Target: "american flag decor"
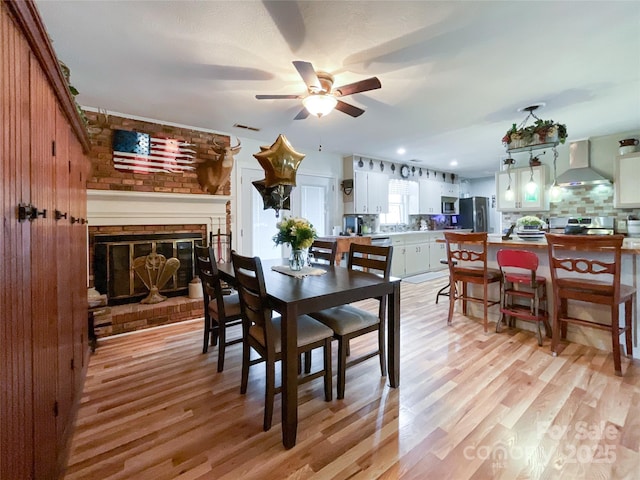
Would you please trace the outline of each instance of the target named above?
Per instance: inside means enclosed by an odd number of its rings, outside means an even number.
[[[113,134],[113,158],[114,166],[117,170],[133,173],[156,173],[160,172],[177,173],[194,170],[194,158],[195,150],[189,149],[192,145],[175,139],[159,138],[153,137],[147,134],[130,131],[115,130]]]

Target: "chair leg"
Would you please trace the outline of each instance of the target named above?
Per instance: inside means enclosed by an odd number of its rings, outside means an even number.
[[[619,326],[619,305],[613,305],[611,313],[612,317],[611,321],[612,329],[612,347],[615,372],[617,376],[622,376],[621,367],[620,337]]]
[[[378,348],[381,376],[387,376],[386,348],[385,339],[386,341],[385,332],[386,327],[385,322],[381,322],[379,326],[378,333]]]
[[[250,363],[250,347],[247,340],[246,341],[247,336],[245,334],[243,342],[242,362],[241,383],[241,394],[245,394],[247,390],[249,369]]]
[[[553,356],[557,356],[557,347],[559,339],[560,331],[559,321],[560,307],[559,303],[561,301],[558,296],[554,296],[554,302],[552,318],[552,332],[551,351]]]
[[[457,287],[455,282],[452,282],[450,291],[449,300],[449,310],[447,324],[450,325],[452,324],[452,318],[453,316],[455,303],[457,295]]]
[[[337,386],[337,399],[343,399],[345,393],[346,371],[346,362],[348,341],[346,341],[342,336],[338,340],[338,363]]]
[[[324,359],[324,381],[325,397],[325,401],[329,402],[332,401],[332,360],[331,349],[332,337],[325,340],[324,351],[323,350]]]
[[[485,280],[485,282],[483,288],[484,295],[483,308],[484,317],[483,320],[484,333],[488,333],[488,297],[487,299],[488,291],[488,285]]]
[[[205,314],[204,321],[204,338],[203,349],[202,353],[205,354],[208,352],[209,341],[210,335],[210,319]]]
[[[311,371],[312,357],[312,350],[311,350],[304,352],[304,373],[308,375]]]
[[[273,408],[275,392],[275,362],[270,359],[266,359],[266,377],[265,400],[264,423],[263,427],[264,431],[268,431],[271,427],[272,424]]]
[[[560,313],[559,313],[562,318],[566,318],[568,315],[568,303],[567,299],[562,299],[560,303]],[[567,333],[567,328],[568,324],[565,322],[560,322],[560,329],[561,337],[559,338],[566,339]]]
[[[451,284],[450,281],[448,284],[443,287],[437,292],[436,297],[435,304],[438,304],[439,296],[448,296],[451,294],[446,292],[446,290],[450,288]]]
[[[633,354],[632,329],[632,320],[633,312],[632,307],[635,302],[635,296],[634,296],[625,303],[625,325],[626,355],[631,358]]]
[[[224,368],[224,362],[226,346],[226,328],[223,322],[218,321],[217,325],[218,325],[219,338],[218,353],[218,360],[217,371],[222,372]]]

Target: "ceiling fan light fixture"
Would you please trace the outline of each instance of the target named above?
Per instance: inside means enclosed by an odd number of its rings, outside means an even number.
[[[337,99],[332,95],[321,93],[316,94],[311,94],[303,99],[302,102],[305,108],[309,113],[318,117],[321,117],[330,113],[334,109],[337,104]]]

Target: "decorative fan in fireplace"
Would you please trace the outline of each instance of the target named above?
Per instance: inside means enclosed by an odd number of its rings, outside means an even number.
[[[175,273],[180,268],[180,261],[176,258],[171,258],[167,260],[164,255],[156,253],[155,244],[154,244],[152,252],[148,255],[135,258],[133,264],[133,269],[145,285],[150,290],[149,295],[139,302],[143,304],[152,304],[159,303],[167,299],[166,297],[160,294],[159,291]]]

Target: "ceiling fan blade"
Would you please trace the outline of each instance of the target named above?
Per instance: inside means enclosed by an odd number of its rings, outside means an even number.
[[[346,103],[338,99],[335,109],[347,114],[353,117],[357,117],[361,115],[365,112],[364,110],[352,105]]]
[[[296,116],[294,119],[294,120],[298,120],[305,119],[309,116],[309,113],[307,109],[305,108],[303,108]]]
[[[321,91],[322,87],[314,68],[310,62],[302,61],[292,61],[293,64],[304,81],[310,91]]]
[[[302,97],[299,95],[255,95],[256,99],[298,99]]]
[[[363,80],[339,87],[333,89],[332,94],[339,96],[344,96],[353,94],[372,90],[381,88],[381,83],[377,77],[373,77]]]

